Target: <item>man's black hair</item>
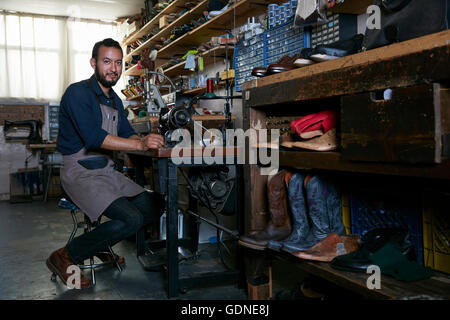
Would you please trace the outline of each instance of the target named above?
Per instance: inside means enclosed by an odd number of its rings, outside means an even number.
[[[119,43],[111,38],[107,38],[103,40],[96,43],[95,44],[92,51],[92,58],[94,58],[97,62],[98,55],[98,51],[100,46],[112,47],[120,49],[121,50],[123,56],[123,52],[121,47]]]

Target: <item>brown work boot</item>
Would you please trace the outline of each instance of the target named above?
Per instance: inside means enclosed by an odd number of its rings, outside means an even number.
[[[76,265],[70,258],[68,255],[65,246],[64,248],[59,249],[52,253],[46,261],[47,266],[54,275],[58,275],[63,283],[67,285],[68,278],[71,274],[67,272],[68,267],[72,265]],[[91,287],[92,283],[90,279],[87,278],[80,274],[80,288],[86,288]]]
[[[239,244],[257,250],[264,250],[270,240],[274,240],[279,241],[284,239],[289,236],[292,231],[292,227],[291,220],[289,216],[287,199],[286,176],[289,173],[285,170],[282,170],[272,177],[268,184],[268,204],[270,215],[270,219],[264,230],[251,232],[247,235],[240,237]]]

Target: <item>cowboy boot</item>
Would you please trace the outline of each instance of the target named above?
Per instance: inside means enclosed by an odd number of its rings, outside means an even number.
[[[332,232],[325,238],[312,247],[308,250],[302,251],[296,251],[292,252],[293,255],[301,259],[319,261],[325,262],[329,262],[337,256],[349,253],[354,251],[358,249],[359,245],[359,235],[340,236],[336,233]]]
[[[239,244],[243,246],[258,250],[264,250],[270,240],[282,240],[289,236],[292,231],[292,227],[288,211],[287,196],[285,181],[286,174],[288,174],[287,170],[282,170],[272,177],[268,184],[268,194],[270,219],[264,230],[258,231],[254,231],[239,238]]]
[[[328,217],[330,232],[336,233],[340,236],[346,235],[345,227],[343,223],[342,210],[342,198],[341,193],[337,190],[336,185],[333,181],[327,181],[326,185],[328,189],[327,206]]]
[[[342,205],[340,195],[332,183],[319,176],[314,176],[309,179],[306,177],[306,193],[309,217],[311,224],[310,230],[304,241],[300,241],[296,243],[283,243],[282,250],[289,252],[307,250],[317,243],[321,241],[331,233],[334,232],[340,235],[345,235],[345,228],[342,221]]]
[[[306,208],[304,192],[304,174],[300,173],[296,173],[291,177],[288,187],[288,193],[289,205],[292,213],[293,221],[293,230],[287,238],[281,241],[272,240],[268,242],[267,247],[273,250],[279,251],[284,243],[296,243],[303,242],[309,232],[310,227],[309,226]]]

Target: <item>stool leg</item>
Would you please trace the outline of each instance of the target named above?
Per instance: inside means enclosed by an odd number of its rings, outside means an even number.
[[[78,220],[77,220],[75,211],[71,210],[71,215],[73,220],[74,226],[73,230],[68,241],[66,245],[70,243],[73,239],[78,229]]]
[[[108,246],[108,249],[111,254],[111,255],[113,259],[113,261],[119,272],[122,272],[122,268],[118,262],[117,258],[116,260],[116,256],[115,254],[110,246]]]
[[[47,202],[48,194],[49,184],[51,179],[52,171],[52,166],[48,166],[48,168],[47,168],[49,172],[48,173],[47,181],[46,183],[44,195],[44,202]]]
[[[90,258],[91,272],[92,282],[92,286],[95,286],[96,284],[95,272],[94,263],[94,257],[92,257]]]
[[[95,270],[94,263],[94,256],[90,257],[90,265],[92,281],[92,286],[95,286],[96,284]],[[85,233],[91,231],[91,224],[88,217],[85,215],[84,214],[84,218],[85,224],[84,231]]]

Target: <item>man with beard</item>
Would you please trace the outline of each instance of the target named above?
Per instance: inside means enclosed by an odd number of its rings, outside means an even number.
[[[90,63],[95,72],[90,79],[71,84],[66,90],[60,103],[59,122],[59,131],[57,141],[57,149],[63,156],[63,165],[60,175],[62,187],[71,200],[87,215],[92,222],[97,221],[102,214],[110,219],[91,231],[76,237],[64,247],[52,253],[47,260],[47,267],[66,284],[68,279],[67,268],[72,265],[82,264],[87,259],[95,255],[103,261],[111,261],[112,257],[104,253],[108,247],[137,233],[140,240],[145,239],[143,235],[144,227],[157,219],[161,213],[161,205],[155,193],[149,192],[114,169],[114,163],[111,157],[113,150],[136,150],[143,151],[162,147],[164,143],[163,136],[156,134],[150,134],[142,138],[138,137],[126,118],[122,102],[112,88],[121,77],[123,52],[118,42],[109,38],[96,43],[93,49]],[[91,280],[81,276],[81,288],[92,286]],[[115,257],[121,265],[125,262],[123,257]]]

